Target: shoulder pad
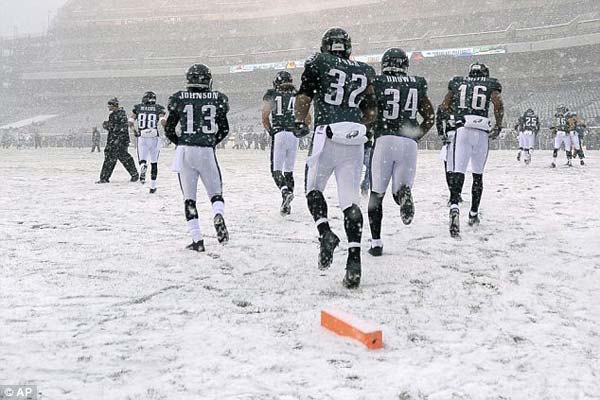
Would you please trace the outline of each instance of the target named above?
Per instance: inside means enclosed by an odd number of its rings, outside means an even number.
[[[309,65],[314,64],[322,53],[315,53],[309,57],[305,62],[305,65]]]

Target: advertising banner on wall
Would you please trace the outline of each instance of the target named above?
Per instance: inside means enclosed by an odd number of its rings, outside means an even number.
[[[428,50],[407,52],[410,59],[414,61],[419,61],[425,58],[429,58],[446,56],[455,57],[468,57],[485,55],[506,54],[506,47],[499,45],[494,46],[485,46],[458,48]],[[229,71],[233,73],[251,72],[259,70],[274,70],[304,68],[304,60],[295,60],[293,61],[288,61],[272,63],[248,64],[230,66]],[[353,57],[354,60],[372,64],[376,64],[380,62],[383,53],[379,54],[360,55]]]

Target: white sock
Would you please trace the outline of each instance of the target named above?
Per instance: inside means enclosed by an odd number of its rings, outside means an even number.
[[[198,219],[193,219],[188,221],[187,222],[188,230],[194,242],[198,242],[203,239]]]
[[[213,212],[215,216],[218,214],[224,215],[224,202],[222,201],[217,201],[212,203]]]
[[[371,242],[371,248],[376,247],[383,247],[383,243],[381,239],[372,239]]]
[[[157,181],[155,180],[151,180],[150,183],[150,188],[154,189],[157,188]]]
[[[327,223],[328,221],[328,219],[326,218],[322,218],[318,219],[315,223],[317,227],[321,224],[323,223]]]

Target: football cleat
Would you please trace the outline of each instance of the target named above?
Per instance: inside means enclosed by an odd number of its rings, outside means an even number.
[[[357,288],[360,284],[361,278],[361,266],[360,259],[356,260],[357,259],[351,259],[349,258],[347,262],[346,273],[342,283],[347,289],[353,289]]]
[[[449,229],[451,237],[452,237],[457,239],[460,235],[459,208],[452,208],[451,210],[450,208],[449,219]]]
[[[225,243],[229,241],[229,235],[225,223],[223,216],[221,214],[217,214],[214,218],[214,224],[217,236],[218,242],[221,243]]]
[[[95,182],[97,184],[104,184],[109,183],[109,180],[101,179]]]
[[[157,189],[158,188],[150,188],[149,191],[150,194],[152,194],[156,193]]]
[[[569,167],[572,167],[572,163],[571,160],[568,160],[566,164],[565,165]]]
[[[139,175],[135,175],[131,177],[130,182],[138,182],[139,180]]]
[[[521,159],[521,152],[518,152],[517,157],[517,161],[520,161]]]
[[[556,166],[555,162],[552,162],[551,164],[551,168],[556,168]]]
[[[191,250],[198,252],[203,252],[205,251],[204,242],[205,241],[201,240],[197,242],[193,242],[187,246],[186,245],[186,249]]]
[[[333,258],[333,253],[335,249],[340,243],[340,239],[331,231],[326,231],[319,239],[320,243],[320,247],[318,267],[320,270],[324,270],[328,269],[331,265]]]
[[[367,251],[371,256],[378,257],[382,256],[383,251],[383,247],[381,246],[375,246],[373,247],[372,247]]]
[[[583,166],[585,165],[585,163],[583,159],[580,160],[580,165]]]
[[[472,212],[469,212],[469,216],[468,225],[471,226],[478,225],[480,224],[480,220],[478,214],[478,213],[473,214]]]
[[[290,215],[291,211],[291,203],[294,198],[293,192],[289,190],[285,190],[282,195],[283,198],[282,203],[280,208],[280,212],[282,216]]]
[[[531,152],[530,154],[529,152],[525,154],[524,161],[525,164],[528,165],[531,163]]]
[[[409,225],[412,221],[414,216],[415,209],[414,208],[414,204],[410,187],[403,185],[395,197],[400,208],[400,212],[402,220],[405,225]]]
[[[344,278],[342,282],[344,286],[348,289],[353,289],[357,288],[360,284],[361,276],[361,271],[355,272],[348,270],[347,270]]]

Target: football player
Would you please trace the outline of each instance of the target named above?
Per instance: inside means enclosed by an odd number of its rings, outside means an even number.
[[[163,126],[166,124],[165,111],[164,107],[156,102],[156,94],[152,91],[148,91],[144,93],[141,103],[134,106],[132,115],[129,121],[130,125],[133,129],[138,140],[137,150],[140,169],[140,180],[143,185],[146,179],[147,165],[147,160],[150,160],[151,168],[150,193],[156,193],[157,187],[158,161],[161,145],[158,128],[159,124]]]
[[[409,59],[405,52],[398,48],[390,48],[384,54],[381,62],[382,74],[376,77],[373,84],[377,101],[378,116],[374,127],[375,141],[371,164],[371,177],[372,183],[368,211],[372,239],[369,253],[374,256],[382,256],[383,244],[381,237],[381,226],[383,215],[383,199],[391,179],[393,198],[400,208],[401,219],[405,225],[410,225],[414,216],[414,204],[411,190],[415,178],[418,148],[416,143],[429,132],[435,121],[435,113],[427,92],[427,81],[421,77],[408,75]],[[419,115],[423,118],[420,124],[418,120]]]
[[[580,165],[583,166],[585,165],[584,159],[585,157],[583,150],[583,138],[585,134],[586,128],[586,124],[584,120],[575,112],[571,112],[567,114],[569,130],[569,136],[570,136],[573,149],[572,154],[573,159],[578,155],[580,159]]]
[[[165,136],[177,146],[174,159],[173,170],[177,171],[184,199],[184,209],[189,232],[193,241],[187,248],[191,250],[202,252],[205,248],[198,217],[196,202],[198,179],[202,181],[212,205],[214,217],[214,224],[218,241],[223,244],[228,241],[229,237],[224,218],[224,204],[221,173],[216,156],[215,148],[229,133],[227,114],[229,110],[228,97],[218,91],[212,89],[212,73],[205,64],[194,64],[186,71],[187,89],[177,92],[170,97],[168,107],[169,112],[165,128]],[[182,135],[177,135],[175,129],[179,123]]]
[[[525,152],[524,162],[527,166],[531,161],[531,157],[535,143],[535,138],[539,132],[540,128],[540,122],[539,118],[531,108],[530,108],[525,111],[524,115],[519,118],[519,122],[515,127],[519,135],[519,151],[516,159],[520,162],[522,153],[524,150]]]
[[[459,212],[459,198],[464,184],[465,174],[470,160],[472,168],[473,179],[471,209],[469,213],[469,225],[474,225],[480,222],[478,212],[483,190],[483,174],[488,154],[489,140],[497,138],[501,132],[504,114],[504,107],[501,95],[502,87],[498,80],[489,76],[489,69],[484,64],[475,63],[470,66],[469,75],[465,77],[455,77],[449,82],[448,91],[442,104],[442,109],[446,112],[453,110],[457,123],[457,129],[448,154],[447,169],[452,172],[451,179],[451,196],[449,217],[450,221],[449,228],[452,237],[459,237],[460,233]],[[489,116],[490,103],[494,106],[495,124],[493,128]]]
[[[366,125],[376,118],[377,106],[372,83],[375,76],[375,70],[367,64],[350,59],[352,48],[351,39],[347,32],[340,28],[331,28],[323,34],[320,51],[306,61],[299,93],[296,98],[295,110],[296,122],[295,132],[297,136],[309,135],[309,129],[305,122],[312,101],[314,105],[315,128],[310,154],[307,160],[306,179],[306,195],[309,209],[317,226],[320,238],[319,268],[326,269],[331,265],[334,251],[340,240],[331,230],[328,220],[328,207],[323,193],[330,176],[335,173],[339,205],[344,215],[344,225],[349,244],[345,275],[343,283],[346,288],[357,288],[361,279],[361,243],[363,216],[359,206],[361,173],[364,153],[364,144],[367,140]]]
[[[276,74],[273,84],[273,89],[269,89],[263,97],[262,120],[263,126],[272,138],[271,149],[271,172],[274,180],[282,195],[282,203],[280,209],[281,216],[289,215],[291,211],[291,202],[294,197],[294,177],[293,173],[300,140],[293,134],[295,121],[294,110],[296,91],[291,73],[285,71],[281,71]],[[310,118],[308,114],[305,124],[310,125]]]
[[[572,139],[569,133],[569,128],[568,115],[569,109],[564,105],[559,105],[556,110],[554,117],[553,125],[551,126],[551,130],[555,135],[553,155],[553,160],[551,164],[552,169],[556,167],[556,161],[558,156],[558,152],[563,145],[564,147],[567,159],[566,166],[572,166],[571,157],[571,153]]]

